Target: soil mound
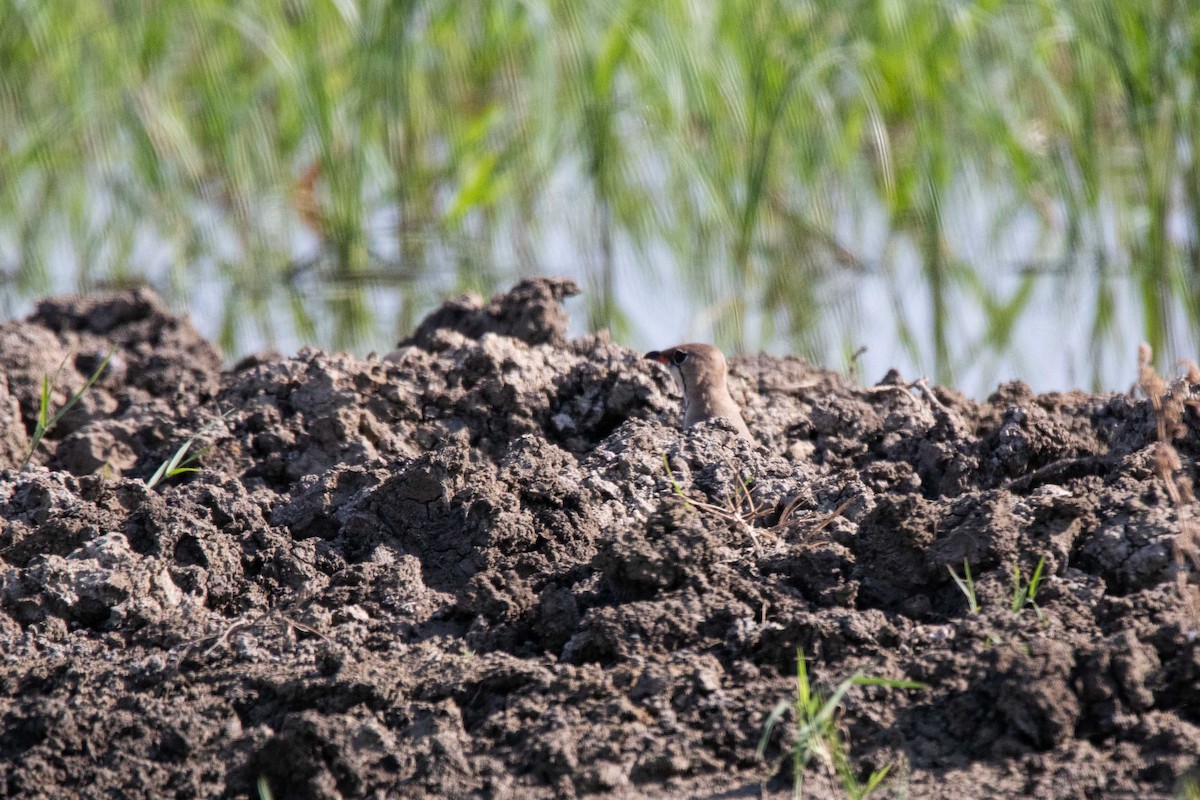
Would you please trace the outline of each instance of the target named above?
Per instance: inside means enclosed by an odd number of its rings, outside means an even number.
[[[532,278],[487,303],[470,296],[450,300],[382,360],[306,349],[289,358],[265,354],[222,372],[220,353],[149,291],[45,300],[28,320],[0,325],[0,796],[273,797],[740,797],[791,793],[791,711],[756,754],[771,709],[795,696],[797,649],[803,649],[814,684],[826,691],[853,672],[926,683],[925,689],[854,688],[836,719],[857,777],[891,764],[890,786],[910,797],[1171,797],[1200,759],[1200,611],[1195,604],[1198,531],[1190,485],[1200,448],[1200,405],[1183,382],[1139,397],[1074,393],[1036,396],[1021,383],[1006,384],[984,403],[892,375],[866,389],[793,358],[732,358],[730,387],[758,441],[748,444],[721,420],[680,432],[677,400],[667,372],[599,335],[568,339],[562,300],[578,291],[569,280]],[[48,375],[53,410],[81,388],[111,350],[108,368],[39,446],[22,471]],[[191,439],[199,470],[146,485],[158,468]],[[846,796],[817,757],[809,768],[809,797]],[[948,571],[967,561],[980,608],[974,612]],[[1036,569],[1036,592],[1014,611]]]

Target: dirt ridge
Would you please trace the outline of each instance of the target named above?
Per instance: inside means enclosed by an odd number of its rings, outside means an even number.
[[[1200,620],[1184,600],[1198,578],[1180,553],[1196,504],[1185,491],[1200,450],[1200,404],[1182,387],[1170,440],[1180,464],[1164,472],[1157,413],[1148,400],[1128,394],[1036,394],[1014,381],[982,403],[892,374],[868,388],[794,358],[734,357],[730,385],[758,442],[750,445],[720,420],[683,433],[669,376],[601,334],[568,339],[563,301],[579,291],[568,279],[529,279],[488,302],[470,295],[450,300],[384,359],[303,350],[290,357],[261,353],[223,372],[220,352],[148,290],[43,300],[30,318],[0,326],[0,796],[257,797],[260,780],[278,797],[747,797],[790,792],[789,719],[772,735],[764,762],[755,753],[768,712],[793,693],[797,647],[822,687],[856,671],[928,683],[927,690],[855,689],[839,721],[859,771],[892,765],[893,788],[912,797],[1172,797],[1182,777],[1200,767]],[[110,350],[111,365],[19,472],[36,421],[42,376],[55,376],[54,407],[79,389]],[[185,440],[200,434],[202,470],[147,489],[145,481]],[[1031,608],[1010,611],[1014,563],[1028,576],[1042,558],[1046,577]],[[969,562],[982,608],[973,614],[948,573]],[[811,797],[845,796],[819,769],[806,786]]]

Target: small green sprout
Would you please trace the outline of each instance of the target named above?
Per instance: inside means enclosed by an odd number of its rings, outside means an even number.
[[[1020,612],[1027,604],[1033,607],[1039,620],[1045,624],[1047,621],[1036,602],[1036,596],[1042,577],[1045,557],[1041,556],[1032,575],[1026,583],[1022,577],[1019,564],[1014,561],[1013,570],[1013,596],[1010,610],[1015,614]]]
[[[978,602],[973,580],[967,559],[965,557],[963,561],[965,577],[961,579],[951,566],[947,565],[947,569],[958,587],[968,601],[969,607],[971,613],[978,613],[981,608]]]
[[[200,431],[183,443],[175,452],[171,458],[163,462],[146,482],[146,488],[153,488],[164,479],[188,473],[201,472],[199,467],[191,466],[213,448],[212,444],[207,445],[198,451],[188,455],[189,451],[197,439],[203,437],[219,423],[225,420],[230,411],[226,411],[203,426]]]
[[[882,784],[890,770],[891,764],[872,772],[865,783],[859,783],[849,758],[847,747],[840,734],[835,716],[844,698],[853,686],[868,685],[915,689],[926,688],[924,683],[867,676],[858,671],[837,685],[828,700],[813,689],[809,681],[803,650],[797,650],[797,693],[794,701],[780,701],[768,717],[757,751],[758,758],[763,759],[772,731],[789,708],[795,710],[797,729],[792,748],[795,799],[802,800],[805,769],[814,756],[818,756],[827,764],[852,800],[862,800]]]
[[[180,446],[169,460],[163,462],[146,482],[146,488],[153,488],[165,478],[174,477],[185,473],[200,472],[200,468],[191,466],[195,462],[211,449],[211,444],[190,455],[186,454],[198,437],[194,436],[186,441]]]
[[[19,470],[25,469],[44,436],[65,416],[95,383],[108,365],[114,352],[110,350],[82,388],[68,399],[68,400],[52,417],[49,413],[50,401],[54,386],[67,360],[63,359],[53,377],[43,375],[37,421],[28,450]]]

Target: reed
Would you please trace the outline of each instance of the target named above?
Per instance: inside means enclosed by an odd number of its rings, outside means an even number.
[[[895,269],[893,255],[907,249],[920,254],[921,311],[898,304],[898,338],[923,367],[948,382],[965,366],[1005,352],[1028,316],[1036,280],[1055,280],[1090,299],[1094,382],[1101,381],[1099,353],[1127,344],[1113,307],[1136,301],[1147,340],[1164,360],[1179,356],[1200,328],[1200,106],[1197,102],[1200,10],[1184,0],[991,0],[963,5],[931,0],[739,0],[640,2],[633,0],[294,0],[281,4],[259,0],[116,0],[87,4],[0,0],[0,277],[7,314],[18,298],[70,284],[85,289],[148,279],[186,303],[200,283],[216,280],[225,288],[221,343],[233,353],[252,332],[267,337],[282,323],[332,346],[378,345],[411,325],[428,299],[452,289],[491,289],[517,272],[563,270],[554,253],[577,255],[590,289],[589,324],[636,336],[617,298],[624,264],[635,263],[660,287],[687,285],[690,305],[726,348],[748,350],[781,338],[799,352],[834,361],[863,321],[843,287],[863,274],[877,276],[899,297],[909,278]],[[1036,218],[1045,256],[1031,264],[1004,263],[1004,244],[1013,218]],[[966,198],[988,208],[989,232],[966,244],[949,229],[947,211]],[[883,219],[888,233],[883,250],[868,252],[854,234],[863,219]],[[401,301],[384,313],[373,300],[375,291],[399,285]]]

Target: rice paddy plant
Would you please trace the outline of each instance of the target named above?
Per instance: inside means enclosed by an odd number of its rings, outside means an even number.
[[[7,123],[0,149],[0,265],[1,303],[66,284],[86,289],[148,280],[183,301],[214,281],[223,287],[221,344],[233,353],[252,332],[268,340],[281,322],[337,348],[394,337],[413,323],[423,300],[456,288],[490,289],[516,271],[561,271],[577,260],[590,293],[589,324],[634,335],[618,297],[623,267],[631,257],[661,291],[685,295],[699,325],[733,351],[783,339],[801,353],[825,359],[846,346],[859,312],[845,281],[877,275],[894,299],[897,336],[914,360],[947,382],[965,365],[1005,352],[1028,317],[1036,283],[1055,279],[1086,298],[1096,352],[1121,345],[1117,308],[1140,307],[1145,337],[1164,360],[1183,355],[1182,331],[1200,332],[1200,106],[1197,102],[1200,9],[1182,0],[987,0],[975,3],[794,0],[637,3],[632,0],[446,0],[118,1],[87,6],[0,0],[0,111]],[[1039,262],[1006,265],[1005,244],[1017,218],[1037,221]],[[987,241],[966,241],[947,226],[965,200],[987,210]],[[855,233],[866,219],[882,220],[886,240],[870,249]],[[400,287],[400,302],[384,311],[371,302],[379,287]],[[903,251],[919,256],[917,280],[896,266]]]
[[[1033,607],[1038,618],[1044,625],[1048,621],[1035,601],[1043,576],[1045,558],[1043,555],[1039,560],[1032,574],[1027,578],[1023,577],[1018,563],[1014,561],[1012,575],[1012,597],[1009,608],[1013,614],[1017,614],[1027,605]],[[968,562],[965,558],[963,562],[964,576],[959,576],[952,566],[947,565],[947,569],[957,587],[967,600],[970,613],[978,613],[981,609],[977,596],[974,582]]]
[[[1103,91],[1112,113],[1117,113],[1121,132],[1131,155],[1115,163],[1118,168],[1138,172],[1138,180],[1120,180],[1120,175],[1106,175],[1103,190],[1120,199],[1120,207],[1133,213],[1121,222],[1129,243],[1130,267],[1136,279],[1144,323],[1143,336],[1156,349],[1169,345],[1175,296],[1181,295],[1185,305],[1191,305],[1193,294],[1178,289],[1189,280],[1187,263],[1196,259],[1186,251],[1195,249],[1195,232],[1182,247],[1173,242],[1169,228],[1176,195],[1196,182],[1197,152],[1189,147],[1190,132],[1196,119],[1194,66],[1200,57],[1197,37],[1200,33],[1200,13],[1192,4],[1167,0],[1131,5],[1111,0],[1093,0],[1079,4],[1063,4],[1058,13],[1078,32],[1078,48],[1094,53],[1101,83],[1079,83],[1090,96]],[[1192,330],[1199,320],[1191,307]],[[1076,152],[1078,160],[1090,156]],[[1194,206],[1187,215],[1195,218]]]

